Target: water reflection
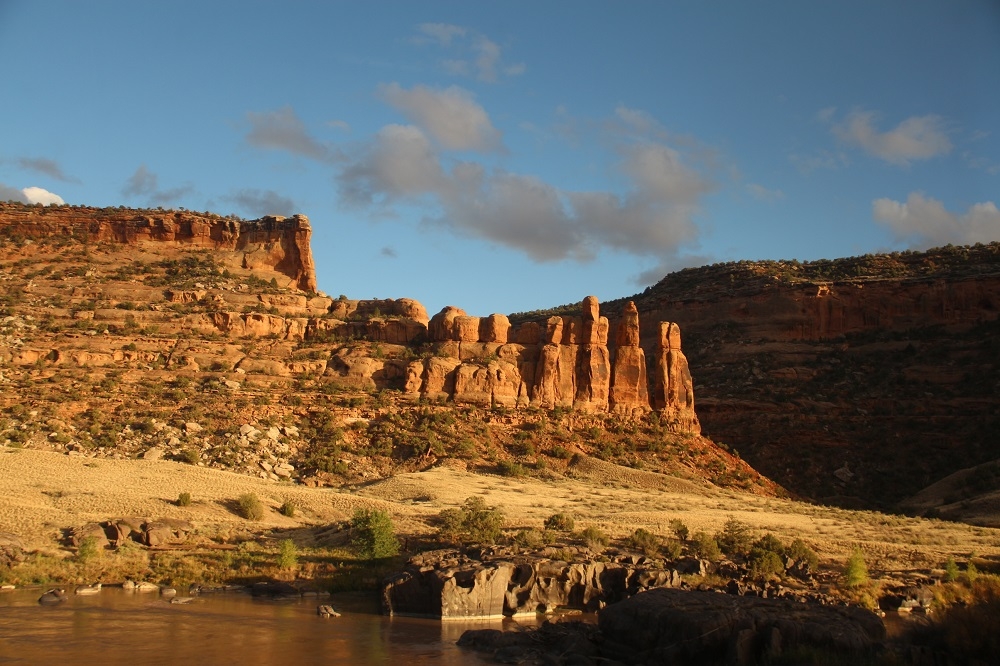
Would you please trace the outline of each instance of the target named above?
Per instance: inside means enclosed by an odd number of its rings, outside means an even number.
[[[455,642],[466,628],[501,627],[501,622],[449,623],[413,618],[389,618],[378,615],[372,598],[347,595],[333,598],[333,604],[345,613],[342,617],[326,619],[316,616],[317,599],[289,602],[259,602],[240,594],[206,596],[184,605],[167,603],[154,594],[140,594],[105,588],[99,595],[87,597],[70,596],[66,603],[52,607],[38,606],[37,599],[44,590],[20,590],[0,594],[0,664],[33,664],[63,662],[117,664],[121,663],[172,664],[188,661],[202,665],[227,664],[254,665],[285,663],[303,664],[338,663],[365,664],[433,664],[458,665],[487,663],[477,655],[455,646]]]

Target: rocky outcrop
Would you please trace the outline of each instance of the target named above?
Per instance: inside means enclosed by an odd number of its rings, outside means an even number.
[[[616,338],[617,348],[612,374],[610,402],[613,411],[617,413],[632,413],[636,411],[648,411],[649,407],[648,389],[645,357],[643,349],[639,345],[639,317],[634,303],[630,301],[626,306],[618,326]]]
[[[620,561],[571,563],[534,556],[524,556],[513,558],[471,557],[457,551],[432,551],[411,558],[400,572],[384,579],[382,589],[383,613],[454,619],[512,616],[519,614],[551,613],[557,608],[574,608],[593,611],[646,589],[680,586],[682,572],[699,569],[700,563],[693,561],[674,569],[660,569],[646,564],[643,558],[631,556]]]
[[[25,550],[24,545],[18,536],[12,533],[0,532],[0,568],[9,568],[25,559]]]
[[[506,316],[496,314],[483,318],[469,316],[462,310],[449,305],[429,320],[428,339],[437,346],[438,356],[459,360],[444,370],[441,363],[430,358],[410,363],[404,391],[411,396],[486,406],[535,406],[543,408],[569,407],[586,412],[614,412],[629,415],[646,413],[651,410],[650,389],[657,400],[655,408],[665,413],[667,423],[677,431],[699,432],[700,427],[694,412],[693,387],[687,361],[680,349],[680,336],[677,324],[667,324],[665,345],[658,355],[656,372],[649,374],[644,350],[639,345],[639,319],[634,305],[627,307],[612,348],[609,344],[609,319],[601,315],[597,298],[589,295],[581,304],[581,316],[554,316],[542,323],[533,320],[512,328]]]
[[[222,261],[244,269],[265,269],[287,276],[293,286],[303,291],[314,292],[317,288],[314,263],[310,246],[311,226],[306,215],[296,215],[291,217],[267,216],[253,220],[242,220],[186,211],[103,209],[81,206],[50,206],[40,207],[11,203],[0,203],[0,221],[8,234],[29,237],[71,236],[94,243],[107,242],[135,245],[154,243],[180,247],[209,249],[230,255]]]
[[[658,663],[683,664],[726,663],[748,665],[779,658],[786,652],[805,648],[831,655],[863,655],[875,649],[885,637],[885,628],[880,618],[871,612],[857,607],[820,605],[783,599],[766,599],[698,591],[656,589],[641,593],[601,611],[598,617],[598,626],[604,642],[604,652],[628,663]]]

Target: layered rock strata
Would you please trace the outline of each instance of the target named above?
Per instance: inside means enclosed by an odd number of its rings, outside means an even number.
[[[429,340],[437,346],[437,356],[411,362],[406,371],[405,392],[416,397],[485,406],[535,406],[543,408],[568,407],[587,412],[612,412],[629,415],[646,413],[654,409],[663,413],[667,422],[679,430],[699,432],[700,428],[694,411],[693,386],[686,358],[681,350],[678,325],[664,322],[662,340],[655,357],[653,372],[648,371],[645,352],[640,345],[638,313],[633,303],[627,305],[617,328],[613,346],[609,342],[609,320],[601,315],[598,300],[590,295],[581,303],[581,316],[554,316],[543,323],[529,321],[515,328],[504,315],[494,314],[484,318],[468,316],[463,310],[449,306],[430,319],[427,329]]]
[[[705,563],[695,560],[685,561],[668,570],[647,565],[641,557],[629,557],[617,562],[593,562],[571,563],[539,557],[522,557],[515,559],[472,558],[457,551],[434,551],[411,558],[402,571],[383,580],[382,605],[384,614],[435,617],[443,620],[511,616],[519,614],[551,613],[557,608],[574,608],[594,611],[647,589],[680,586],[682,573],[705,573]]]
[[[107,242],[134,245],[153,243],[218,251],[222,254],[230,253],[230,262],[245,269],[268,269],[287,276],[293,286],[303,291],[314,292],[317,288],[314,263],[310,246],[311,226],[306,216],[267,216],[253,220],[242,220],[186,211],[103,209],[81,206],[54,206],[38,207],[0,202],[0,216],[3,220],[6,234],[32,237],[70,236],[96,243]]]

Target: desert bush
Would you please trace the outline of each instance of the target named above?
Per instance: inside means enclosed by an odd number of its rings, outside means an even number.
[[[846,588],[853,589],[861,588],[869,583],[869,575],[863,552],[859,549],[855,549],[848,558],[843,573],[843,581]]]
[[[77,549],[76,558],[81,564],[86,564],[95,560],[101,556],[101,550],[96,537],[92,536],[88,536],[81,540]]]
[[[704,531],[698,531],[692,537],[692,543],[693,551],[697,557],[711,561],[717,561],[722,558],[722,552],[715,538]]]
[[[598,527],[592,525],[587,527],[581,532],[581,536],[589,548],[593,550],[602,549],[608,546],[610,542],[609,537]]]
[[[264,516],[264,506],[256,494],[250,493],[245,493],[238,498],[237,503],[240,515],[249,520],[256,521],[261,520]]]
[[[813,571],[817,569],[819,560],[818,556],[802,539],[796,539],[785,549],[784,554],[788,557],[806,564],[809,570]]]
[[[180,452],[179,457],[181,461],[195,466],[200,460],[200,455],[199,451],[193,448],[186,448]]]
[[[689,533],[689,529],[683,521],[677,518],[669,520],[669,526],[679,540],[683,542],[688,540]]]
[[[441,536],[451,540],[462,540],[475,543],[494,544],[500,537],[505,519],[503,512],[498,507],[487,506],[483,497],[473,496],[466,499],[461,508],[444,510],[439,515]]]
[[[634,549],[642,552],[648,557],[653,557],[658,554],[660,546],[660,538],[654,534],[642,528],[637,528],[629,538],[629,544]]]
[[[755,546],[751,550],[748,556],[748,570],[750,577],[756,580],[761,581],[780,576],[784,573],[785,569],[780,555],[773,550],[769,550]]]
[[[191,493],[187,492],[180,493],[176,502],[178,506],[183,507],[189,506],[192,501]]]
[[[390,515],[386,511],[371,509],[357,509],[351,521],[352,539],[352,545],[358,554],[365,559],[381,559],[396,556],[399,551],[399,544]]]
[[[537,548],[544,544],[545,540],[544,534],[539,530],[531,528],[526,528],[518,531],[514,538],[514,543],[519,546],[525,548]]]
[[[502,476],[513,477],[520,477],[525,475],[525,468],[519,463],[511,461],[500,461],[498,464],[498,471]]]
[[[679,540],[673,539],[669,539],[664,542],[663,549],[664,554],[667,559],[673,561],[679,559],[683,552],[683,545]]]
[[[955,582],[959,577],[959,568],[953,557],[949,556],[945,564],[945,573],[944,578],[945,582]]]
[[[282,515],[291,518],[295,516],[297,509],[297,505],[290,500],[285,500],[281,506],[279,510]]]
[[[556,531],[567,532],[571,532],[575,526],[575,521],[572,515],[560,512],[547,517],[544,523],[545,528]]]
[[[727,556],[748,555],[754,543],[751,526],[730,515],[720,532],[715,535],[715,539],[719,547]]]
[[[298,563],[298,554],[297,549],[294,543],[291,539],[284,539],[279,544],[277,559],[277,566],[281,569],[292,569],[296,567]]]

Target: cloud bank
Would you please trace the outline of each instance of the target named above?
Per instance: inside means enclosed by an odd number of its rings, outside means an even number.
[[[301,119],[297,116],[290,105],[274,111],[264,112],[249,112],[245,115],[250,126],[245,138],[248,144],[257,148],[284,151],[319,161],[331,161],[337,159],[337,152],[327,145],[319,141],[310,135]]]
[[[18,189],[0,182],[0,201],[14,201],[28,204],[61,205],[66,203],[59,195],[40,187],[34,186]]]
[[[674,256],[680,246],[696,239],[698,233],[693,218],[699,212],[701,198],[715,186],[708,177],[692,166],[677,149],[648,137],[618,138],[616,171],[627,184],[622,191],[574,191],[558,188],[533,175],[516,173],[470,161],[450,159],[442,151],[448,145],[469,148],[484,134],[465,127],[461,140],[438,141],[434,122],[414,112],[412,117],[423,125],[387,125],[337,174],[338,191],[344,204],[389,213],[398,204],[418,204],[426,209],[422,224],[468,237],[479,238],[520,251],[535,261],[590,260],[603,248],[648,257]],[[478,128],[493,127],[484,111]]]
[[[297,209],[295,202],[290,198],[283,196],[272,190],[248,189],[239,190],[223,198],[227,201],[237,206],[242,210],[256,217],[261,217],[267,215],[279,215],[288,217],[296,213]]]
[[[953,146],[945,130],[944,121],[937,115],[916,116],[905,119],[893,129],[881,133],[875,126],[876,113],[868,111],[853,111],[840,123],[833,125],[832,130],[837,137],[846,142],[861,148],[866,152],[886,162],[901,166],[908,166],[912,161],[929,159],[949,153]],[[832,118],[832,111],[826,109],[821,113],[824,118]]]
[[[918,192],[911,192],[905,203],[886,198],[876,199],[872,205],[874,219],[889,228],[897,239],[908,243],[913,247],[926,247],[953,244],[970,244],[1000,240],[1000,211],[993,201],[973,204],[965,213],[954,213],[945,209],[942,202],[929,198]]]
[[[398,110],[409,120],[425,129],[430,136],[446,150],[491,152],[502,147],[502,134],[494,127],[483,107],[476,103],[471,93],[455,86],[440,90],[418,85],[407,91],[396,83],[380,86],[380,95],[392,106]]]
[[[150,205],[171,205],[193,192],[193,187],[188,185],[167,189],[160,189],[157,175],[149,170],[143,163],[136,170],[128,179],[122,189],[122,194],[126,197],[145,199]]]

